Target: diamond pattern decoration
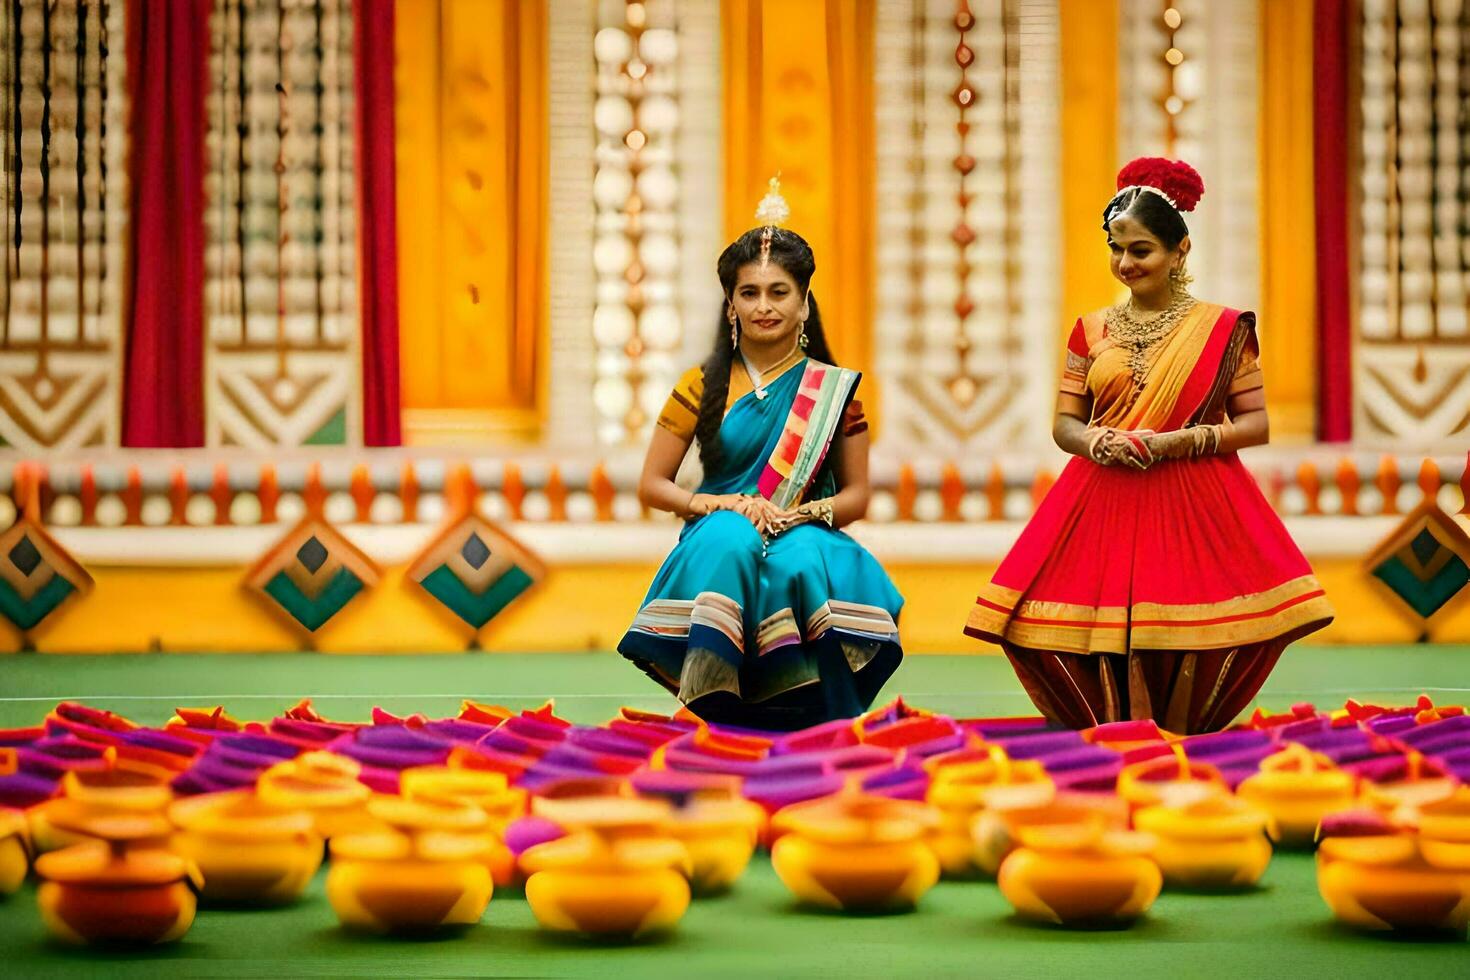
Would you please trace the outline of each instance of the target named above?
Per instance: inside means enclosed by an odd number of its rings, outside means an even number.
[[[1421,503],[1375,551],[1366,562],[1366,570],[1423,622],[1430,618],[1470,585],[1470,536],[1431,499]]]
[[[461,555],[473,569],[479,570],[491,556],[491,552],[477,533],[472,532],[461,549]]]
[[[41,562],[41,557],[39,552],[28,536],[23,534],[19,541],[10,551],[8,556],[17,568],[26,576],[30,576],[34,570]]]
[[[315,574],[328,557],[327,551],[318,538],[313,535],[297,550],[296,557],[309,572]]]
[[[91,591],[92,578],[41,526],[34,518],[23,516],[0,536],[0,613],[22,632],[34,628],[70,596]]]
[[[375,564],[343,535],[323,519],[309,516],[295,527],[260,559],[247,575],[245,584],[248,589],[262,596],[308,634],[315,633],[363,590],[376,584],[381,574]]]
[[[545,575],[545,567],[539,558],[490,521],[477,513],[472,512],[451,520],[410,565],[408,577],[461,620],[478,630],[529,589]]]

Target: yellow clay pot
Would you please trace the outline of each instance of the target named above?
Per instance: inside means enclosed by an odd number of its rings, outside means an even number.
[[[31,841],[37,853],[43,853],[84,842],[92,838],[76,828],[85,826],[91,817],[117,813],[151,813],[161,815],[173,798],[172,789],[158,776],[120,768],[94,771],[67,771],[61,780],[62,796],[33,806],[27,812]]]
[[[926,800],[937,812],[939,823],[928,840],[946,877],[969,877],[985,870],[977,863],[972,828],[975,818],[987,806],[989,799],[1020,800],[1039,805],[1049,802],[1055,795],[1054,787],[1041,764],[1033,760],[1012,761],[996,746],[990,759],[943,766],[934,771]]]
[[[478,922],[492,896],[493,885],[485,859],[488,823],[483,812],[472,805],[448,801],[409,800],[393,797],[376,797],[368,803],[369,814],[391,829],[334,837],[329,845],[332,859],[327,879],[328,900],[344,926],[378,932],[422,932]]]
[[[504,843],[504,832],[509,823],[526,813],[526,791],[511,787],[506,774],[492,771],[431,766],[411,768],[400,774],[401,795],[411,799],[436,798],[457,800],[475,805],[486,813],[488,822],[486,861],[496,887],[508,887],[516,881],[515,859]]]
[[[14,810],[0,809],[0,896],[13,894],[21,887],[29,868],[30,848],[27,824],[23,813]]]
[[[569,829],[568,836],[530,848],[520,858],[530,875],[526,883],[526,897],[539,923],[546,929],[595,935],[637,937],[673,929],[687,909],[690,900],[689,855],[684,845],[666,833],[671,809],[661,801],[612,797],[553,800],[535,799],[532,811]]]
[[[1196,800],[1146,807],[1134,815],[1134,827],[1155,836],[1156,844],[1151,855],[1171,885],[1204,889],[1244,888],[1256,884],[1271,860],[1272,848],[1265,835],[1268,818],[1265,812],[1244,801],[1219,792],[1208,792]]]
[[[1019,844],[1018,831],[1025,827],[1075,823],[1097,820],[1107,829],[1127,829],[1129,811],[1127,803],[1115,795],[1071,793],[1057,794],[1048,784],[1035,783],[1020,785],[992,793],[988,799],[988,806],[977,814],[970,825],[972,856],[975,866],[986,875],[996,875],[1005,859]]]
[[[1156,863],[1147,856],[1155,843],[1147,834],[1109,828],[1102,819],[1092,818],[1070,824],[1022,826],[1016,832],[1021,846],[1007,856],[999,871],[998,884],[1003,895],[1023,917],[1064,925],[1084,925],[1128,922],[1146,913],[1162,888],[1162,875]]]
[[[928,841],[939,821],[931,807],[909,801],[846,793],[836,796],[794,804],[782,810],[782,824],[788,829],[772,849],[772,864],[784,884],[803,902],[841,910],[895,910],[913,907],[938,879],[940,865]]]
[[[1357,797],[1356,780],[1352,774],[1338,770],[1326,756],[1311,751],[1298,743],[1290,743],[1287,747],[1262,760],[1259,771],[1242,782],[1236,790],[1237,796],[1263,810],[1269,817],[1268,832],[1278,844],[1296,847],[1313,846],[1317,828],[1325,815],[1353,808]]]
[[[213,901],[271,904],[290,902],[298,898],[322,863],[323,840],[315,831],[312,815],[305,811],[282,811],[268,806],[247,789],[198,796],[177,801],[169,808],[169,817],[179,829],[172,839],[172,850],[194,861],[203,876],[202,898]]]
[[[361,768],[355,760],[325,751],[313,751],[271,767],[261,774],[257,782],[256,793],[262,802],[273,808],[289,811],[306,811],[312,815],[315,832],[326,841],[342,834],[381,831],[387,826],[368,814],[367,803],[372,795],[370,788],[357,780]]]
[[[526,883],[526,898],[541,927],[552,930],[605,936],[636,937],[672,930],[688,908],[691,892],[683,869],[688,857],[683,845],[671,838],[610,839],[593,831],[580,830],[560,839],[533,847],[521,859],[530,875]]]
[[[1345,924],[1368,930],[1465,930],[1470,922],[1470,846],[1462,842],[1424,840],[1407,831],[1395,834],[1354,837],[1329,837],[1320,842],[1317,854],[1318,883],[1321,896],[1337,918]]]
[[[38,857],[35,870],[41,881],[37,894],[42,920],[53,936],[71,943],[108,943],[153,944],[175,941],[188,931],[194,919],[199,875],[192,862],[152,845],[168,833],[167,820],[157,813],[116,813],[90,816],[84,828],[88,841]]]

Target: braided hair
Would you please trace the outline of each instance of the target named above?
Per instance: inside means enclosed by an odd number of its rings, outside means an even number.
[[[770,232],[769,259],[789,274],[807,297],[808,317],[805,323],[808,357],[829,364],[835,364],[824,333],[816,298],[807,291],[815,268],[815,259],[810,245],[797,233],[781,228],[758,227],[745,232],[722,252],[717,264],[717,271],[725,297],[723,301],[712,351],[702,366],[703,385],[695,431],[699,444],[700,461],[706,473],[716,472],[724,461],[719,432],[723,420],[735,347],[731,342],[729,322],[733,294],[740,270],[746,265],[761,261],[763,236]]]

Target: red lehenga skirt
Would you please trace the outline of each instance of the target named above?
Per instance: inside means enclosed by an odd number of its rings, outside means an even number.
[[[1310,567],[1236,454],[1157,463],[1145,472],[1073,458],[973,607],[965,633],[1002,646],[1036,707],[1053,720],[1079,729],[1108,721],[1148,718],[1179,734],[1222,729],[1251,702],[1287,644],[1328,624],[1334,613]]]

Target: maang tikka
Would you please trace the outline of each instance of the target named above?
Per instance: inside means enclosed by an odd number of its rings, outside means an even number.
[[[780,192],[780,171],[768,181],[768,191],[759,203],[755,213],[756,221],[763,226],[760,251],[760,260],[763,267],[769,262],[769,255],[776,228],[790,219],[790,207]]]

